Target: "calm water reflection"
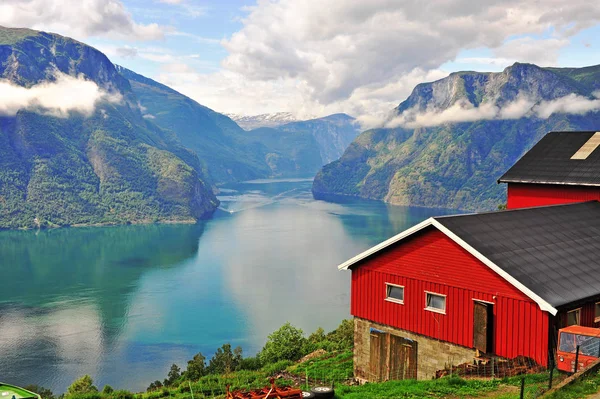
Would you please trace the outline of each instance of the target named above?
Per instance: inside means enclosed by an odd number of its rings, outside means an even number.
[[[0,232],[0,381],[23,385],[40,384],[61,393],[78,375],[91,374],[100,386],[110,383],[113,387],[142,390],[153,380],[164,378],[171,362],[181,365],[199,351],[210,357],[221,344],[241,345],[246,354],[253,354],[263,346],[266,335],[288,321],[310,332],[321,326],[327,330],[335,328],[341,319],[349,316],[349,273],[337,272],[336,265],[359,252],[432,215],[452,211],[387,206],[377,202],[354,200],[314,201],[310,193],[310,180],[260,181],[225,186],[221,192],[222,208],[212,220],[196,225],[163,225],[70,229],[34,232]]]

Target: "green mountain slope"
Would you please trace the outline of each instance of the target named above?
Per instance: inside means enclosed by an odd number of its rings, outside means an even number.
[[[0,28],[0,79],[21,87],[29,88],[41,83],[56,82],[60,73],[96,83],[100,89],[122,99],[118,102],[101,100],[90,115],[72,112],[67,117],[54,115],[42,109],[21,109],[15,114],[0,114],[0,228],[14,228],[59,225],[164,221],[194,221],[211,213],[218,204],[203,173],[201,164],[196,155],[179,144],[170,134],[143,117],[137,104],[138,100],[129,83],[102,53],[82,43],[57,35],[23,29]]]
[[[122,67],[117,67],[122,76],[128,80],[139,101],[147,119],[167,130],[184,146],[194,151],[199,157],[215,183],[255,179],[259,178],[313,176],[323,164],[318,143],[305,129],[292,129],[285,131],[269,129],[258,129],[248,132],[243,130],[231,119],[206,107],[166,86]]]
[[[405,124],[398,127],[369,130],[361,134],[348,148],[340,159],[322,168],[315,178],[312,192],[318,197],[333,194],[347,195],[382,200],[395,204],[478,210],[494,208],[505,201],[505,187],[496,184],[496,180],[525,152],[546,133],[553,130],[597,130],[600,125],[600,113],[596,111],[579,114],[556,112],[547,118],[532,112],[515,119],[489,118],[465,122],[427,123],[434,117],[426,111],[434,109],[440,112],[457,110],[457,105],[469,103],[479,108],[491,105],[501,108],[512,104],[514,113],[520,113],[518,99],[526,98],[538,105],[572,95],[593,99],[594,93],[600,86],[600,67],[560,69],[542,68],[528,64],[516,64],[499,73],[459,72],[439,81],[416,86],[409,98],[393,110],[396,117],[412,111],[426,115],[424,125],[410,128]]]

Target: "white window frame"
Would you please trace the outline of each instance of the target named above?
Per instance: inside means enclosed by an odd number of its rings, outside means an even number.
[[[574,325],[581,326],[581,312],[582,308],[580,307],[566,312],[566,327]],[[574,312],[578,313],[578,317],[577,319],[578,323],[576,324],[569,324],[569,314],[572,313],[576,313]]]
[[[398,304],[404,304],[404,298],[403,300],[399,300],[395,298],[392,298],[388,296],[388,287],[394,287],[401,288],[403,292],[403,299],[405,296],[405,286],[400,285],[386,282],[385,284],[386,286],[386,296],[385,301],[392,302]]]
[[[425,292],[425,310],[428,311],[441,314],[446,314],[447,304],[447,295],[442,294],[434,292],[426,291]],[[427,305],[427,299],[428,295],[433,295],[441,297],[445,298],[444,299],[444,309],[442,310],[437,308],[429,307]]]
[[[596,314],[596,310],[599,305],[600,307],[600,302],[596,302],[594,306],[594,313],[595,317],[594,320],[595,323],[599,323],[600,321],[600,315]]]

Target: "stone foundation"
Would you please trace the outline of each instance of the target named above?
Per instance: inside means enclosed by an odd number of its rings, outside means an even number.
[[[354,317],[354,374],[356,379],[362,382],[369,381],[370,359],[370,329],[373,328],[380,331],[412,340],[418,342],[417,351],[417,379],[430,379],[435,378],[436,371],[443,369],[449,365],[456,365],[471,362],[476,355],[475,349],[467,348],[450,343],[434,339],[421,335],[372,322],[371,321]]]

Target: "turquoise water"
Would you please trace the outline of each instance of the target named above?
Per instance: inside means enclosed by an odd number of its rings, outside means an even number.
[[[328,330],[334,329],[343,318],[349,317],[349,272],[338,272],[336,266],[356,254],[430,216],[453,212],[446,210],[389,206],[378,202],[339,198],[331,203],[312,199],[309,180],[284,181],[258,181],[224,186],[220,195],[222,206],[213,219],[194,225],[160,225],[61,229],[48,231],[0,232],[0,381],[19,385],[38,384],[60,393],[76,378],[84,374],[91,374],[99,387],[109,384],[116,388],[144,390],[151,381],[165,378],[170,365],[177,362],[182,368],[197,351],[209,358],[224,342],[242,346],[245,355],[253,355],[261,348],[267,335],[287,321],[310,333],[320,326]]]

